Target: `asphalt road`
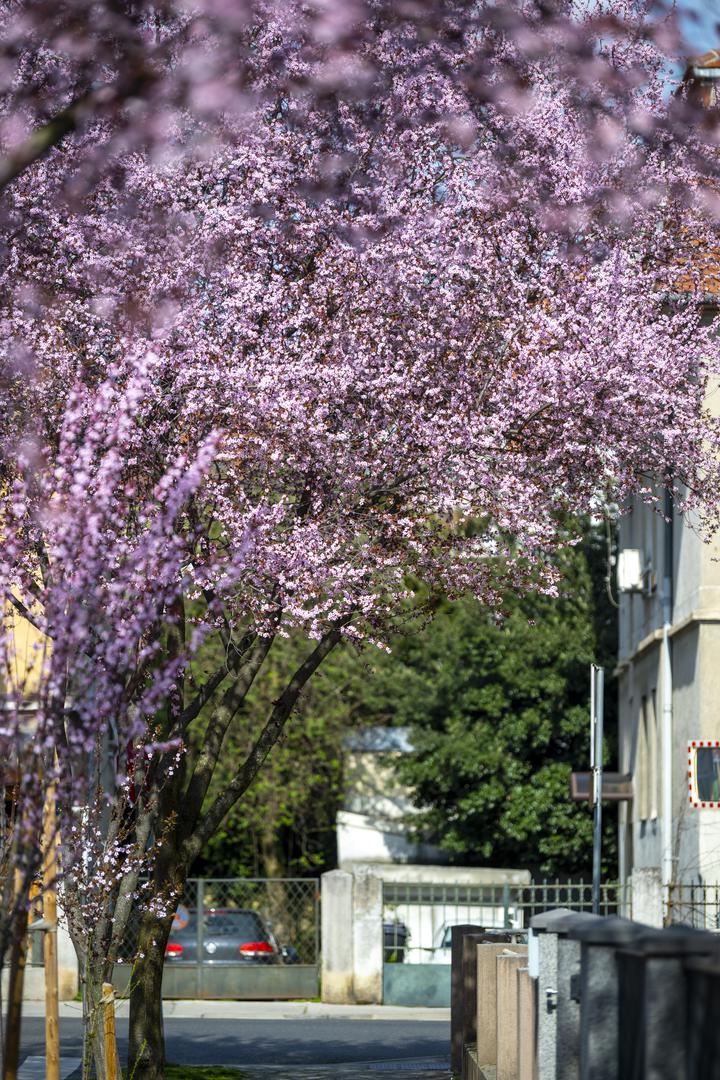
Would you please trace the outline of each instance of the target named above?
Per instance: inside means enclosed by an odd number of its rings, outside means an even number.
[[[438,1021],[347,1020],[337,1019],[263,1020],[232,1019],[215,1020],[185,1018],[165,1021],[167,1057],[169,1061],[182,1064],[253,1065],[316,1065],[371,1061],[447,1057],[449,1053],[449,1023]],[[24,1018],[22,1029],[22,1057],[44,1053],[44,1022],[42,1018]],[[81,1056],[81,1024],[78,1019],[61,1018],[61,1043],[63,1056]],[[121,1060],[125,1060],[127,1045],[127,1020],[119,1019],[118,1038]]]

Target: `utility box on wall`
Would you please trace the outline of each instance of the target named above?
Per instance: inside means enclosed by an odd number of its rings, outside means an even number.
[[[617,563],[617,579],[618,591],[626,593],[643,591],[644,582],[643,552],[638,548],[627,548],[618,552]]]

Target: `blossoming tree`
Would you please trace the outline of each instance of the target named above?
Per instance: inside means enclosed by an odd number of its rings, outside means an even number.
[[[494,606],[499,584],[556,586],[544,560],[577,512],[650,486],[651,477],[671,475],[711,527],[718,502],[718,429],[703,402],[719,353],[700,310],[708,275],[697,255],[711,244],[712,151],[689,134],[676,137],[677,105],[665,101],[658,31],[632,3],[605,4],[581,18],[519,5],[317,5],[313,18],[293,3],[248,7],[207,1],[196,18],[168,4],[133,24],[134,59],[153,49],[148,75],[128,89],[114,69],[129,46],[112,22],[100,26],[103,93],[92,82],[96,53],[27,49],[51,98],[53,70],[74,111],[63,134],[33,140],[9,125],[3,212],[2,575],[15,616],[34,622],[49,645],[37,657],[41,678],[32,737],[23,744],[30,833],[48,775],[57,789],[64,895],[84,973],[89,1011],[121,948],[131,910],[140,912],[140,932],[131,988],[131,1066],[139,1080],[164,1073],[160,977],[173,911],[195,857],[263,765],[309,679],[343,639],[378,645],[417,581],[455,597],[468,591]],[[278,635],[303,629],[308,649],[222,793],[209,801],[210,784],[228,732]],[[135,108],[159,112],[146,133],[132,123]],[[221,75],[230,44],[240,59],[230,78]],[[17,849],[31,875],[34,849],[27,842]],[[38,97],[16,102],[18,116],[33,113]],[[149,874],[151,903],[139,889],[140,872]],[[17,743],[18,723],[7,722],[3,738]],[[86,44],[98,27],[77,31]]]

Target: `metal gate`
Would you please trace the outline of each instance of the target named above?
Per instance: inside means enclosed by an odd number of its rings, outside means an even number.
[[[450,1006],[450,944],[452,927],[463,923],[492,927],[520,924],[520,915],[511,901],[511,893],[507,886],[477,885],[450,885],[386,882],[383,889],[383,927],[384,939],[383,1000],[384,1004],[439,1006]]]
[[[383,890],[383,931],[384,937],[383,1000],[384,1004],[443,1006],[450,1005],[451,927],[461,924],[470,924],[487,929],[521,929],[528,926],[532,916],[546,910],[561,907],[577,910],[591,910],[592,886],[583,882],[546,882],[523,885],[450,885],[385,882]],[[601,910],[603,914],[631,914],[629,888],[609,883],[601,887]]]
[[[168,945],[163,976],[163,997],[179,999],[288,999],[317,997],[319,988],[319,881],[315,879],[189,879],[186,885]],[[113,982],[118,993],[125,996],[129,991],[132,967],[130,961],[116,965]],[[274,951],[265,943],[236,941],[236,928],[242,924],[258,930],[241,936],[268,938]],[[137,941],[136,923],[129,928],[125,950],[128,958],[135,956]],[[232,949],[223,948],[232,933]]]

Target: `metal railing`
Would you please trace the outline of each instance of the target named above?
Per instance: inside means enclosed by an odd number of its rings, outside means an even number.
[[[449,963],[450,934],[452,926],[467,923],[494,929],[526,929],[534,915],[557,908],[584,911],[592,911],[592,883],[583,880],[566,882],[545,880],[524,885],[503,884],[467,885],[386,882],[383,891],[384,906],[383,915],[384,957],[386,963]],[[602,915],[616,914],[632,917],[631,891],[629,883],[608,882],[601,886],[600,909]]]
[[[583,880],[564,882],[557,880],[532,883],[519,889],[515,902],[523,914],[523,925],[527,926],[534,915],[557,908],[565,908],[575,911],[592,911],[592,883]],[[632,898],[630,882],[623,883],[619,882],[609,882],[601,884],[600,893],[600,914],[632,917]]]
[[[720,931],[720,883],[692,882],[671,884],[667,890],[665,905],[665,923],[670,924],[681,924],[711,931]]]

